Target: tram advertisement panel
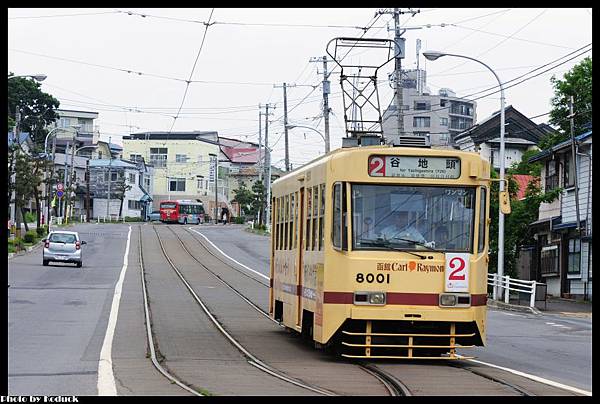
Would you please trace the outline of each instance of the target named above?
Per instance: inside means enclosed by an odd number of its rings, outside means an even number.
[[[446,260],[445,267],[445,292],[468,292],[469,278],[469,260],[470,254],[466,253],[445,253]]]
[[[456,179],[460,177],[461,167],[461,162],[459,158],[453,157],[410,156],[385,156],[377,155],[369,157],[368,166],[368,172],[370,176],[379,177],[425,178],[448,179]]]

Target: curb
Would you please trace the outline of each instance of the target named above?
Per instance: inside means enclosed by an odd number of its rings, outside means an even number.
[[[512,311],[523,312],[530,313],[536,315],[544,315],[541,311],[536,308],[534,308],[527,306],[522,306],[510,304],[505,303],[488,299],[487,303],[488,307],[491,307],[503,310]]]
[[[35,245],[28,247],[25,248],[27,249],[17,252],[19,253],[8,253],[8,259],[10,259],[16,256],[19,256],[24,255],[34,250],[39,248],[43,243],[40,241],[38,241]]]

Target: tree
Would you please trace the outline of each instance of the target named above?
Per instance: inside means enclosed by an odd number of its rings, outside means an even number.
[[[8,94],[9,128],[11,128],[9,120],[14,118],[18,107],[21,114],[20,125],[20,131],[30,133],[31,139],[35,145],[43,147],[43,143],[47,132],[47,126],[56,121],[59,117],[55,110],[59,107],[60,102],[51,95],[40,90],[41,85],[36,81],[25,78],[18,77],[8,80]],[[13,76],[12,72],[9,76]]]
[[[262,181],[257,181],[252,185],[252,190],[254,198],[252,205],[256,212],[263,212],[266,204],[266,191],[265,186]],[[261,216],[261,225],[264,220],[263,214]]]
[[[241,208],[244,215],[248,215],[255,216],[257,212],[253,204],[255,197],[252,191],[245,187],[245,184],[242,183],[239,188],[233,191],[235,196],[232,201],[238,202]]]
[[[520,162],[516,162],[507,170],[507,174],[512,174],[531,175],[537,177],[541,175],[542,164],[538,162],[530,163],[528,161],[529,159],[540,152],[540,151],[536,149],[532,149],[524,152],[522,156],[522,160]]]
[[[568,138],[570,131],[570,120],[567,118],[570,113],[570,97],[574,96],[574,111],[576,114],[574,120],[574,130],[575,134],[582,133],[585,129],[587,124],[591,121],[592,105],[592,61],[591,57],[587,57],[571,69],[571,70],[564,74],[562,79],[558,79],[552,75],[551,82],[554,88],[554,96],[551,101],[552,107],[550,114],[550,124],[554,125],[560,129],[560,136],[554,136],[554,139],[548,139],[556,142],[550,146]],[[548,148],[548,144],[544,144],[544,148]]]
[[[131,185],[127,185],[124,177],[118,180],[115,184],[115,192],[117,197],[120,201],[119,215],[117,216],[121,217],[122,215],[122,210],[125,194],[126,192],[132,188],[132,186]]]

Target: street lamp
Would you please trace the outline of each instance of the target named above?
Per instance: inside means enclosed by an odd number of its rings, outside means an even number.
[[[35,80],[40,82],[43,81],[47,78],[47,76],[43,74],[38,74],[36,75],[26,75],[12,76],[8,76],[8,79],[17,78],[24,78],[29,77],[34,79]]]
[[[468,59],[479,63],[492,72],[499,84],[501,94],[500,101],[501,106],[500,111],[500,192],[503,193],[505,184],[504,178],[505,176],[505,144],[504,140],[505,128],[505,104],[504,87],[497,74],[486,64],[476,59],[462,55],[445,53],[437,51],[423,51],[423,56],[430,61],[434,61],[443,56],[451,56]],[[499,213],[498,236],[498,265],[497,273],[499,280],[503,276],[504,262],[504,214],[501,209],[503,203],[500,203]],[[494,287],[494,298],[498,296],[497,284]]]
[[[316,129],[312,127],[303,125],[295,124],[289,124],[285,126],[288,129],[292,129],[297,127],[302,128],[310,129],[316,132],[320,135],[323,140],[325,144],[325,153],[327,153],[330,151],[328,142],[326,141],[324,136],[321,132]]]

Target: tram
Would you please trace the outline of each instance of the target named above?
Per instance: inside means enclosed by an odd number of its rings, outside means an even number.
[[[342,357],[353,358],[461,359],[456,349],[484,345],[486,341],[486,315],[489,226],[490,164],[477,153],[454,150],[376,145],[339,149],[317,159],[275,181],[272,186],[272,222],[269,306],[270,317],[310,339],[320,348],[333,347]]]

